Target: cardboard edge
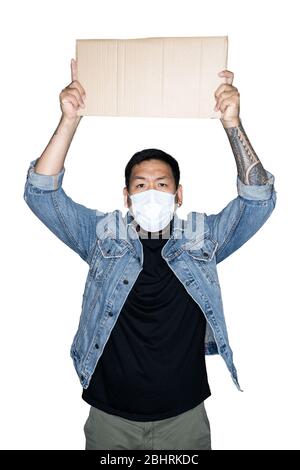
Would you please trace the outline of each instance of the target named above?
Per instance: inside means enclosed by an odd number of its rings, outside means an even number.
[[[185,36],[151,36],[136,38],[138,37],[130,38],[101,38],[101,40],[114,40],[118,43],[120,40],[124,41],[151,39],[175,39],[179,37],[184,38],[193,38],[196,36],[189,36],[183,35]],[[225,60],[224,69],[228,69],[228,49],[229,39],[228,35],[220,35],[202,36],[208,38],[223,38],[224,40],[225,56]],[[78,37],[75,41],[75,54],[77,65],[78,63],[78,47],[79,41],[94,41],[100,38],[84,38],[80,39]],[[222,115],[221,111],[217,111],[214,115],[209,118],[211,119],[220,119]],[[85,116],[84,111],[81,107],[77,111],[77,116]],[[80,83],[80,72],[78,67],[78,79]],[[199,119],[197,116],[191,119]],[[155,116],[146,116],[149,117],[157,117]],[[226,78],[224,82],[226,84]],[[132,115],[127,117],[133,117]]]

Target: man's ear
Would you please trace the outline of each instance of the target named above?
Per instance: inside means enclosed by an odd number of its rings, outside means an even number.
[[[183,202],[183,189],[181,184],[179,184],[177,190],[175,200],[176,204],[177,202],[179,206],[181,206]]]
[[[126,185],[123,189],[124,205],[124,206],[128,208],[129,207],[128,204],[128,199],[129,195]]]

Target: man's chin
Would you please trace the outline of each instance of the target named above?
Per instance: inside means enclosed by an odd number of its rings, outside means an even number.
[[[137,228],[138,235],[144,238],[169,238],[171,233],[171,225],[172,219],[166,226],[159,230],[150,230],[150,231],[142,227],[138,224],[136,230]]]

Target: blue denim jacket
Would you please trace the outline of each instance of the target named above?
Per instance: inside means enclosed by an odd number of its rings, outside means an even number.
[[[25,184],[24,199],[36,216],[60,239],[88,263],[89,269],[82,298],[81,313],[78,328],[72,343],[70,353],[82,387],[87,388],[97,363],[129,293],[142,269],[143,263],[143,248],[136,229],[136,222],[128,210],[124,217],[120,209],[109,212],[101,212],[95,209],[91,209],[73,201],[62,188],[62,183],[65,167],[56,175],[51,176],[38,174],[34,170],[36,159],[30,163]],[[205,354],[220,354],[224,360],[237,388],[241,391],[228,337],[217,270],[217,265],[240,247],[256,233],[272,213],[276,203],[276,192],[274,188],[274,176],[268,171],[268,183],[264,185],[246,185],[237,177],[237,197],[229,202],[219,213],[210,215],[193,211],[188,214],[187,220],[179,218],[176,212],[170,238],[163,247],[161,253],[170,268],[182,283],[188,293],[201,308],[207,320],[205,343]]]

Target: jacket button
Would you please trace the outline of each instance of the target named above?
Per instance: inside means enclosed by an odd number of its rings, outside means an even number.
[[[209,254],[205,252],[204,251],[203,256],[206,258],[208,258]]]
[[[84,381],[84,376],[82,374],[80,377],[81,381]]]
[[[113,316],[113,312],[111,310],[109,313],[109,316]]]
[[[95,344],[95,348],[98,349],[99,349],[99,345],[97,344]]]
[[[128,280],[126,279],[124,279],[123,282],[124,284],[128,284]]]

